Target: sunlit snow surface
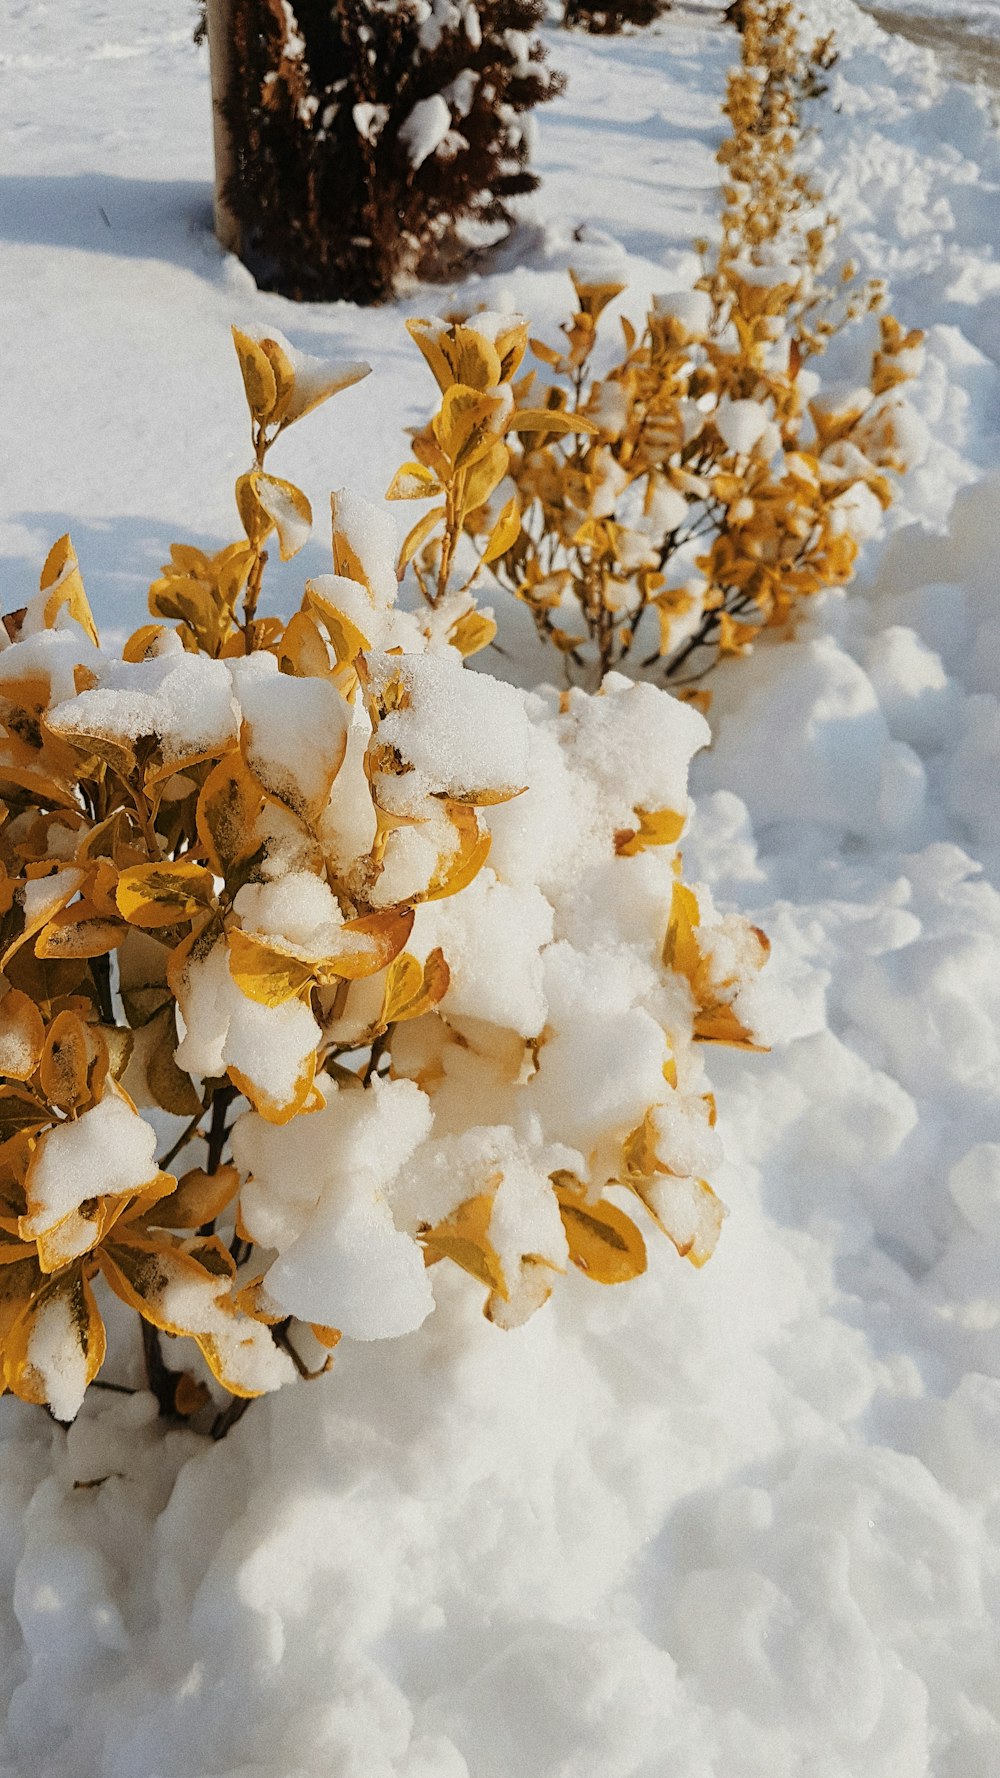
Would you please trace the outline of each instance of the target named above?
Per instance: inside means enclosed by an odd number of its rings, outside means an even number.
[[[638,1284],[604,1292],[578,1278],[517,1334],[486,1324],[468,1279],[433,1274],[440,1309],[415,1335],[376,1347],[345,1344],[331,1378],[258,1404],[221,1447],[159,1428],[146,1399],[94,1394],[68,1436],[17,1402],[0,1408],[0,1680],[9,1703],[0,1778],[994,1778],[999,1769],[1000,1259],[1000,483],[979,480],[996,463],[1000,406],[1000,156],[985,101],[939,80],[930,61],[838,0],[816,1],[817,25],[837,27],[842,57],[813,112],[819,167],[862,269],[888,276],[900,318],[929,328],[928,368],[915,398],[930,441],[885,537],[868,545],[857,594],[829,599],[793,645],[732,666],[717,680],[717,747],[698,764],[686,870],[759,919],[782,954],[795,1026],[771,1057],[712,1057],[730,1166],[720,1184],[732,1211],[713,1263],[696,1275],[662,1241]],[[280,472],[304,483],[320,514],[334,484],[380,495],[432,393],[401,316],[448,305],[455,292],[419,293],[395,310],[299,309],[259,294],[207,234],[210,144],[206,76],[182,0],[17,2],[3,25],[0,205],[5,450],[0,465],[0,559],[6,609],[24,602],[49,542],[70,524],[101,625],[126,631],[142,620],[144,587],[175,535],[219,545],[232,534],[231,482],[246,453],[230,322],[281,327],[302,348],[374,362],[376,373],[283,441]],[[569,90],[539,118],[541,188],[500,268],[462,287],[460,298],[519,308],[548,336],[566,310],[568,263],[629,279],[635,303],[693,276],[686,244],[712,221],[718,98],[736,39],[685,7],[657,34],[599,43],[552,34]],[[321,524],[316,542],[282,576],[287,609],[304,574],[328,567]],[[500,631],[523,680],[543,671],[508,618]]]

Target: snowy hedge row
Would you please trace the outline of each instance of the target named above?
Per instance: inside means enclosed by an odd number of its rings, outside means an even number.
[[[312,520],[304,495],[263,468],[281,431],[367,367],[318,365],[277,340],[236,336],[252,419],[255,465],[236,485],[245,538],[212,557],[181,545],[149,595],[153,618],[117,652],[101,647],[68,537],[54,547],[31,605],[5,620],[0,666],[3,912],[0,928],[0,1345],[5,1386],[69,1419],[105,1357],[104,1308],[112,1292],[143,1318],[150,1379],[165,1407],[192,1412],[207,1398],[206,1376],[245,1398],[325,1363],[336,1340],[396,1337],[419,1325],[434,1305],[429,1266],[449,1259],[477,1279],[492,1319],[513,1327],[541,1304],[570,1263],[605,1284],[633,1278],[646,1265],[642,1220],[649,1217],[695,1265],[710,1256],[724,1212],[708,1181],[720,1155],[702,1045],[758,1041],[766,940],[679,875],[688,760],[709,735],[701,715],[652,687],[609,676],[600,695],[520,692],[462,665],[483,634],[466,585],[411,613],[397,605],[397,543],[388,514],[343,491],[333,497],[333,573],[308,581],[300,608],[287,622],[258,612],[267,545],[294,555]],[[494,446],[464,403],[443,441],[470,477]],[[468,325],[503,350],[525,330],[488,315]],[[158,1334],[190,1336],[209,1370],[191,1354],[163,1361]]]

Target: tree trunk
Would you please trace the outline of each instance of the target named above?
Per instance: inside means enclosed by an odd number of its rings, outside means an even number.
[[[214,223],[216,236],[225,249],[237,255],[241,253],[241,228],[227,201],[227,190],[236,167],[231,133],[225,114],[233,73],[233,20],[234,0],[207,0],[207,33],[209,45],[214,132],[215,181],[214,190]]]

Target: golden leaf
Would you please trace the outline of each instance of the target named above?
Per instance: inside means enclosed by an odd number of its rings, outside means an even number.
[[[700,920],[700,910],[696,893],[678,880],[673,885],[670,915],[663,950],[663,961],[666,967],[684,976],[691,982],[699,968],[702,958],[695,936]]]
[[[264,794],[239,751],[235,750],[223,757],[208,775],[199,795],[196,814],[197,833],[213,873],[231,885],[258,850],[257,823],[265,805]]]
[[[694,1023],[694,1034],[696,1041],[719,1043],[724,1046],[766,1053],[769,1047],[755,1041],[752,1032],[741,1023],[730,1004],[721,1003],[699,1011],[696,1015]]]
[[[146,1084],[152,1097],[161,1109],[173,1115],[190,1118],[198,1111],[201,1100],[189,1076],[178,1065],[175,1059],[178,1038],[173,1003],[169,1004],[145,1023],[148,1034],[143,1045]]]
[[[230,1164],[223,1164],[212,1175],[199,1168],[192,1168],[181,1177],[174,1192],[158,1203],[154,1219],[160,1226],[171,1228],[198,1228],[216,1219],[235,1197],[240,1185],[239,1170]]]
[[[396,959],[410,935],[414,921],[413,907],[367,914],[345,922],[338,933],[349,942],[344,949],[317,961],[316,973],[320,981],[327,983],[337,980],[355,980],[378,973]]]
[[[277,658],[283,671],[289,671],[299,677],[321,678],[330,674],[331,663],[327,644],[314,617],[304,610],[298,610],[288,621],[277,649]]]
[[[521,531],[521,515],[517,497],[513,496],[504,506],[492,530],[482,559],[485,564],[491,563],[506,553],[518,539]]]
[[[562,435],[574,433],[595,435],[601,430],[595,423],[580,414],[573,414],[561,409],[549,409],[520,409],[515,412],[509,429],[518,434],[535,432]]]
[[[272,1007],[278,1006],[299,995],[315,976],[313,964],[274,948],[238,928],[233,928],[227,934],[230,973],[243,993],[256,1003]]]
[[[52,547],[44,565],[40,579],[40,590],[50,594],[44,605],[44,621],[47,628],[53,627],[60,611],[66,609],[96,647],[99,645],[99,636],[86,595],[76,556],[69,535],[65,534]]]
[[[437,871],[422,899],[427,902],[442,899],[458,893],[472,882],[485,862],[490,850],[492,836],[489,829],[481,827],[475,808],[463,804],[447,803],[447,812],[458,833],[459,843],[455,851],[439,860]]]
[[[99,1372],[106,1353],[106,1339],[104,1327],[93,1292],[81,1266],[77,1265],[46,1282],[34,1293],[5,1335],[3,1354],[3,1381],[20,1399],[40,1405],[47,1402],[45,1379],[31,1361],[30,1353],[32,1337],[45,1310],[56,1303],[62,1307],[66,1324],[84,1359],[83,1381],[87,1386]]]
[[[622,1211],[609,1202],[588,1203],[567,1187],[557,1187],[555,1192],[567,1240],[571,1261],[588,1276],[599,1283],[612,1284],[624,1282],[640,1275],[646,1270],[647,1260],[645,1244],[640,1230]]]
[[[12,987],[0,1002],[0,1074],[10,1080],[27,1081],[37,1068],[45,1039],[45,1028],[39,1011],[29,996]]]
[[[295,556],[307,540],[312,524],[312,511],[309,501],[301,489],[289,482],[269,475],[258,469],[239,479],[237,495],[241,518],[251,542],[259,546],[273,530],[277,533],[281,560],[286,561]]]
[[[473,515],[488,501],[507,472],[510,461],[510,452],[501,440],[497,440],[466,474],[461,504],[463,518]]]
[[[89,901],[77,901],[54,916],[37,936],[34,948],[36,956],[43,959],[91,958],[103,955],[120,945],[128,931],[125,923],[98,913]]]
[[[687,820],[686,814],[668,809],[649,811],[636,807],[634,812],[640,822],[637,830],[620,830],[615,836],[615,852],[620,856],[632,856],[646,849],[675,843],[680,837]]]
[[[160,1331],[194,1338],[214,1375],[233,1395],[254,1396],[263,1391],[249,1389],[225,1362],[228,1342],[216,1334],[206,1334],[196,1324],[210,1318],[214,1323],[220,1314],[232,1319],[232,1338],[239,1342],[240,1324],[230,1298],[219,1291],[219,1277],[229,1277],[228,1254],[213,1237],[200,1241],[194,1251],[187,1251],[168,1237],[155,1238],[129,1229],[126,1239],[105,1243],[95,1255],[107,1283],[120,1298]],[[172,1298],[185,1304],[185,1326],[169,1318],[163,1304]]]
[[[429,468],[417,461],[409,461],[398,469],[384,497],[388,500],[404,500],[429,498],[439,494],[443,491],[440,483]]]
[[[445,392],[439,411],[432,420],[432,430],[437,443],[456,470],[469,468],[490,449],[500,429],[508,404],[502,397],[456,384]]]
[[[268,355],[257,341],[234,326],[231,330],[243,380],[247,400],[252,417],[261,425],[266,424],[272,416],[277,400],[277,383],[274,368]]]
[[[606,306],[626,289],[626,284],[607,281],[587,281],[579,278],[574,271],[570,269],[570,276],[581,312],[595,322]]]
[[[423,966],[410,953],[402,952],[394,961],[388,970],[379,1024],[383,1026],[416,1018],[431,1010],[443,999],[450,982],[450,971],[441,948],[434,948]]]
[[[457,620],[449,632],[448,639],[451,645],[457,649],[463,658],[467,658],[489,645],[497,634],[497,626],[494,620],[475,610],[470,610]]]
[[[450,1260],[504,1299],[510,1294],[498,1254],[489,1239],[488,1233],[494,1205],[493,1194],[485,1192],[468,1199],[440,1223],[420,1235],[426,1264],[430,1266],[442,1259]]]
[[[131,867],[121,873],[115,899],[121,914],[130,924],[147,930],[174,925],[191,919],[212,905],[214,888],[212,872],[189,858]]]
[[[412,558],[446,516],[445,506],[438,506],[431,509],[418,520],[406,537],[400,550],[397,570],[400,574]]]
[[[40,1062],[39,1075],[41,1087],[50,1104],[65,1112],[77,1110],[86,1103],[99,1098],[108,1070],[109,1060],[107,1048],[98,1028],[86,1025],[76,1012],[65,1010],[56,1017],[48,1031]]]
[[[190,1418],[211,1401],[211,1394],[207,1386],[203,1382],[196,1380],[190,1372],[184,1372],[179,1375],[175,1388],[173,1406],[174,1412],[182,1418]]]

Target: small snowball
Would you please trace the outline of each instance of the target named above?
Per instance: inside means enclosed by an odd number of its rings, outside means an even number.
[[[438,93],[418,102],[413,108],[399,129],[399,139],[415,171],[434,153],[449,132],[451,120],[448,104],[442,95]]]
[[[728,449],[738,455],[747,455],[770,428],[770,416],[762,405],[752,400],[734,400],[724,396],[710,417]]]

